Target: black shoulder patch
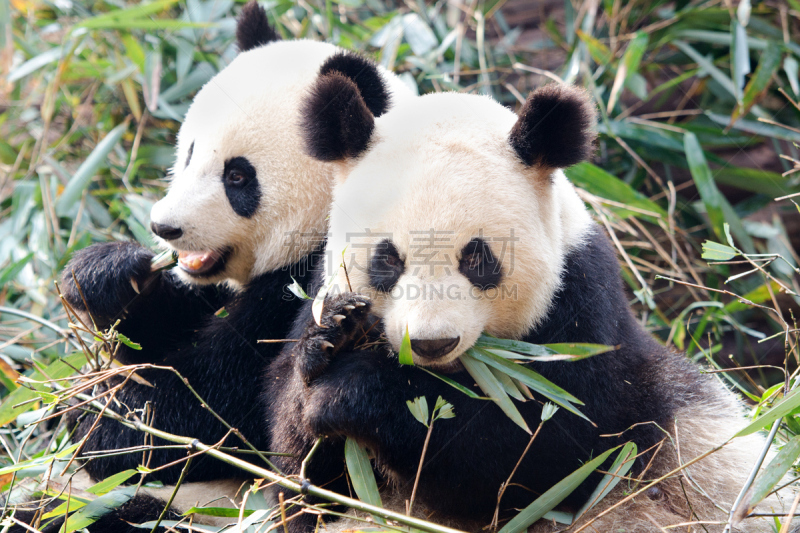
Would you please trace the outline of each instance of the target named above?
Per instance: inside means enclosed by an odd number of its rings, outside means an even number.
[[[529,95],[510,134],[509,140],[511,145],[526,165],[539,165],[550,168],[565,168],[589,158],[594,150],[595,132],[595,108],[587,92],[579,88],[562,84],[550,84],[536,90]]]
[[[377,65],[369,59],[358,54],[345,51],[341,51],[328,58],[320,68],[319,73],[320,77],[333,72],[338,72],[351,79],[358,89],[367,107],[374,117],[379,117],[388,110],[391,104],[391,98],[378,69]]]
[[[269,23],[265,9],[257,4],[257,0],[250,0],[242,9],[237,19],[236,35],[238,48],[242,52],[247,51],[274,41],[280,40],[280,36],[276,32]]]
[[[318,160],[333,161],[356,157],[362,153],[367,147],[374,128],[374,118],[360,92],[359,88],[352,79],[338,71],[333,71],[318,78],[304,102],[301,112],[304,138],[307,153]]]

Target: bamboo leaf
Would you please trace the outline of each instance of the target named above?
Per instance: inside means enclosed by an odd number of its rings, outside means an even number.
[[[111,151],[122,138],[128,127],[127,121],[114,128],[101,140],[92,152],[80,166],[65,187],[55,204],[56,214],[60,216],[66,216],[71,208],[79,202],[81,196],[98,170],[106,164],[108,155]]]
[[[410,338],[409,333],[408,326],[406,326],[405,332],[401,342],[401,346],[398,355],[399,360],[400,364],[413,366],[414,364]]]
[[[776,42],[770,41],[764,53],[760,55],[759,62],[755,72],[751,79],[745,88],[741,106],[737,106],[734,110],[731,117],[730,124],[733,124],[739,118],[747,115],[752,107],[764,96],[771,82],[771,79],[780,66],[783,53],[783,45]]]
[[[414,399],[413,401],[409,400],[406,402],[409,409],[412,414],[419,422],[427,427],[428,425],[428,410],[426,398],[422,396]]]
[[[744,516],[752,512],[759,503],[764,500],[767,496],[783,478],[790,468],[800,455],[800,436],[796,436],[786,443],[759,475],[756,479],[751,490],[751,495]]]
[[[486,350],[472,349],[467,352],[477,360],[500,370],[512,377],[519,380],[527,386],[574,414],[590,422],[592,422],[572,404],[584,405],[581,401],[532,370],[522,365],[511,362]]]
[[[575,516],[579,517],[599,503],[628,473],[635,463],[637,452],[637,445],[633,442],[628,442],[624,446],[609,469],[607,474],[605,474],[593,492],[584,505]]]
[[[747,425],[733,436],[738,437],[749,435],[758,431],[777,420],[781,418],[800,406],[800,389],[795,389],[788,394],[769,409],[765,411],[757,418]]]
[[[501,529],[499,533],[521,533],[538,520],[546,513],[554,508],[569,495],[596,469],[619,447],[614,447],[596,458],[588,462],[560,481],[518,514]]]
[[[649,37],[647,33],[642,31],[638,31],[628,45],[620,62],[610,93],[608,104],[608,112],[611,113],[617,101],[623,87],[638,70],[642,58],[649,42]]]
[[[717,188],[701,147],[695,133],[687,132],[684,135],[684,150],[694,182],[705,206],[707,214],[713,230],[719,240],[725,240],[724,223],[728,223],[733,234],[737,239],[746,252],[751,252],[755,249],[752,240],[745,230],[740,218],[736,214],[731,206]]]
[[[471,398],[476,399],[490,399],[488,398],[482,397],[467,387],[446,376],[438,374],[423,367],[416,367],[441,380],[455,389],[461,392]]]
[[[70,515],[60,529],[60,533],[71,533],[77,530],[86,528],[111,511],[119,507],[128,501],[135,493],[137,489],[136,485],[121,488],[100,496],[82,508]]]
[[[503,411],[513,421],[529,434],[531,434],[530,429],[513,403],[506,393],[502,386],[494,376],[487,365],[483,362],[473,357],[474,350],[469,350],[460,356],[460,360],[468,372],[473,378],[484,393],[488,395]]]
[[[702,245],[702,258],[708,261],[727,261],[740,254],[736,249],[729,246],[711,241],[705,241]]]
[[[571,182],[577,186],[596,196],[631,206],[650,213],[652,218],[662,217],[666,218],[666,213],[660,206],[632,188],[626,183],[597,166],[584,161],[569,168],[564,171]],[[635,212],[630,213],[636,216],[643,216],[642,214]]]
[[[355,492],[360,500],[375,506],[382,507],[381,499],[370,461],[365,449],[359,444],[351,438],[347,438],[345,445],[345,458],[349,475]],[[384,524],[384,520],[379,517],[374,517],[377,523]]]
[[[109,477],[87,489],[86,492],[100,496],[106,494],[138,473],[136,470],[126,470]],[[67,490],[59,493],[59,498],[65,501],[55,509],[42,516],[43,520],[61,516],[68,512],[72,512],[87,505],[92,500],[85,500],[78,498],[74,495],[69,495]],[[69,510],[67,510],[67,500],[69,500]]]
[[[12,421],[18,416],[34,407],[34,403],[23,403],[37,396],[30,388],[42,391],[49,391],[45,385],[37,383],[28,383],[27,387],[19,387],[4,398],[0,408],[0,425],[5,425]],[[81,366],[86,360],[85,354],[78,352],[57,360],[46,367],[47,378],[37,371],[28,376],[31,380],[40,381],[51,378],[55,379],[67,377],[74,372],[73,368]],[[4,472],[0,468],[0,476]]]

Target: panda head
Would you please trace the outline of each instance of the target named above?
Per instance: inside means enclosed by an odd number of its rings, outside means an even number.
[[[304,107],[304,126],[307,151],[320,160],[338,161],[326,260],[334,281],[329,291],[355,291],[369,296],[395,352],[408,330],[415,363],[445,370],[457,368],[457,357],[473,345],[482,332],[505,338],[520,338],[546,316],[559,288],[565,256],[583,242],[593,226],[586,208],[561,170],[590,156],[594,140],[594,108],[583,90],[563,85],[544,86],[530,95],[519,116],[486,97],[453,93],[432,94],[401,103],[377,121],[359,98],[358,92],[346,75],[321,76]]]
[[[327,230],[326,218],[331,197],[332,165],[304,154],[300,127],[300,103],[319,74],[340,70],[358,78],[359,83],[380,88],[371,100],[372,110],[378,116],[389,106],[389,92],[408,91],[398,80],[384,71],[378,73],[389,86],[356,76],[367,61],[358,55],[345,53],[331,44],[309,41],[279,41],[262,8],[253,0],[244,7],[237,24],[237,40],[241,53],[197,93],[179,131],[175,162],[167,195],[151,208],[151,228],[162,244],[180,253],[177,271],[185,282],[201,284],[224,282],[240,288],[254,277],[292,264],[320,245]]]

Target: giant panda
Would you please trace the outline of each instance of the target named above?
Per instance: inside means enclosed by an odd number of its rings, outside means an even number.
[[[377,119],[359,99],[359,88],[343,74],[322,75],[304,106],[307,151],[319,159],[338,162],[324,273],[332,277],[321,314],[315,318],[311,303],[300,314],[288,344],[271,368],[265,388],[273,413],[272,450],[293,454],[278,461],[286,475],[300,475],[300,463],[320,437],[324,437],[307,466],[305,483],[348,491],[341,452],[346,437],[367,447],[395,502],[409,497],[428,430],[411,413],[405,402],[424,395],[430,407],[439,395],[454,406],[455,419],[437,422],[431,434],[416,496],[426,518],[472,531],[482,531],[491,523],[500,490],[522,455],[531,438],[493,403],[469,397],[417,366],[439,372],[482,395],[458,358],[483,334],[538,344],[580,342],[615,346],[611,352],[574,362],[532,362],[529,367],[585,402],[581,410],[596,426],[562,409],[542,426],[501,500],[501,524],[592,457],[627,441],[635,442],[641,452],[630,475],[654,479],[697,456],[730,438],[745,422],[739,400],[714,377],[702,373],[682,355],[663,347],[642,328],[629,308],[613,246],[593,220],[562,169],[585,159],[593,152],[595,109],[582,89],[550,84],[531,93],[518,115],[484,96],[452,93],[430,94],[398,105]],[[701,520],[709,524],[684,526],[683,531],[722,531],[727,514],[765,442],[759,435],[739,439],[689,468],[690,476],[674,476],[593,523],[587,531],[654,533],[667,526]],[[584,504],[601,477],[596,472],[564,501],[559,509],[574,512]],[[622,481],[606,499],[574,526],[573,531],[626,495],[632,486]],[[543,397],[516,405],[532,430],[540,423]],[[306,512],[287,524],[292,533],[314,532],[317,516]],[[768,518],[742,520],[733,532],[773,531]],[[416,367],[400,365],[397,356],[407,331]],[[530,531],[543,532],[569,529],[563,525],[541,520]],[[771,501],[773,512],[785,511]]]
[[[140,351],[121,344],[116,359],[125,364],[152,364],[174,367],[208,404],[203,406],[173,372],[141,369],[137,373],[151,385],[130,381],[117,393],[112,408],[144,418],[144,407],[150,404],[153,427],[213,444],[224,438],[228,430],[209,409],[240,431],[257,450],[269,450],[268,415],[259,401],[261,375],[281,345],[257,343],[260,339],[284,339],[301,302],[286,288],[295,281],[306,287],[320,255],[332,185],[332,165],[304,154],[299,124],[301,100],[319,73],[342,71],[357,78],[368,95],[372,112],[380,116],[392,102],[415,96],[405,84],[388,71],[373,68],[368,60],[327,43],[306,40],[280,41],[262,8],[253,0],[242,8],[236,31],[240,54],[197,93],[180,128],[168,192],[151,210],[151,228],[164,248],[179,252],[177,269],[151,272],[152,251],[132,242],[100,243],[76,252],[64,269],[61,287],[64,298],[90,324],[92,319],[101,330],[121,319],[117,330],[141,346]],[[187,473],[185,482],[209,482],[211,495],[200,499],[198,486],[184,488],[186,504],[176,510],[237,492],[245,473],[222,462],[198,456]],[[104,418],[92,429],[81,451],[87,452],[111,451],[144,445],[146,435]],[[175,484],[180,474],[187,451],[155,438],[147,459],[150,469],[178,461],[176,466],[153,471],[146,479]],[[90,483],[144,463],[142,452],[98,456],[83,465]],[[93,413],[78,419],[75,440],[84,436],[96,421]],[[135,523],[153,512],[139,504],[124,516]],[[171,487],[147,492],[157,499],[169,499]],[[107,520],[109,530],[119,531],[123,524],[115,515]],[[247,449],[236,436],[229,436],[224,445]],[[94,524],[92,531],[104,530],[103,524]],[[228,316],[214,315],[223,307]]]

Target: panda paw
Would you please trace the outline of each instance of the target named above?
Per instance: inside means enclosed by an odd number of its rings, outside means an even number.
[[[293,349],[296,368],[307,385],[318,377],[327,367],[330,358],[343,349],[348,349],[368,331],[368,319],[370,308],[369,299],[359,295],[349,293],[326,299],[320,320],[321,326],[314,322],[306,330]]]
[[[154,255],[151,251],[140,245],[130,242],[113,242],[96,244],[76,252],[65,267],[62,274],[61,291],[64,298],[83,320],[87,320],[90,312],[98,327],[102,329],[125,317],[137,299],[152,290],[160,274],[151,272],[151,261]]]

